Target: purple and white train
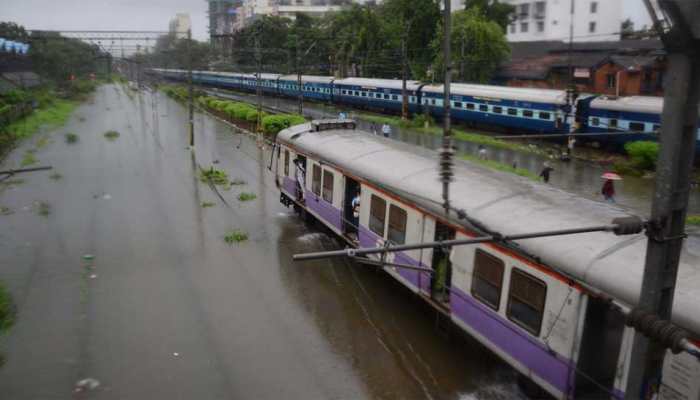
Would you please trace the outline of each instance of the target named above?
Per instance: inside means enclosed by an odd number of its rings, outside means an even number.
[[[634,329],[626,326],[619,307],[635,308],[640,292],[647,240],[645,235],[621,236],[603,232],[451,248],[415,250],[388,255],[383,261],[431,269],[433,273],[384,265],[385,271],[519,371],[555,398],[624,398]],[[351,246],[374,247],[390,244],[417,243],[498,233],[509,234],[608,224],[612,219],[628,215],[614,206],[582,198],[534,181],[458,161],[451,190],[452,207],[457,211],[444,214],[437,153],[355,130],[352,126],[310,123],[283,130],[276,139],[272,166],[284,205],[292,205],[317,219]],[[700,345],[700,255],[696,249],[686,249],[682,257],[672,321],[690,332],[695,345]],[[661,398],[700,400],[700,361],[687,353],[673,354],[669,350],[665,360]],[[359,219],[354,218],[352,200],[360,192]]]

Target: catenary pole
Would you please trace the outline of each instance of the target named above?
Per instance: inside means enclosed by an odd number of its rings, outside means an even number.
[[[193,72],[192,41],[192,33],[190,28],[187,32],[187,49],[188,71],[188,119],[189,139],[190,147],[194,149],[195,143],[194,120],[194,103],[193,99],[194,95],[193,82]]]
[[[638,308],[657,315],[661,320],[670,320],[671,316],[680,255],[683,243],[686,216],[690,186],[690,176],[693,162],[698,118],[698,104],[700,97],[700,38],[692,36],[691,24],[700,24],[698,20],[688,21],[685,14],[681,12],[677,0],[658,2],[673,24],[669,33],[662,36],[668,55],[669,70],[666,75],[665,90],[660,139],[660,150],[657,168],[655,192],[652,205],[651,222],[643,279]],[[664,357],[667,351],[657,342],[635,332],[626,391],[626,400],[656,397],[655,391],[660,385]],[[663,32],[649,0],[645,0],[659,31]],[[698,3],[691,7],[700,7]]]
[[[451,0],[444,0],[444,32],[443,53],[445,73],[444,80],[443,113],[443,137],[442,148],[440,152],[440,173],[443,189],[443,205],[446,214],[449,214],[450,207],[449,190],[449,185],[453,178],[452,165],[452,159],[453,153],[451,131],[451,115],[450,92],[452,65],[451,54]]]

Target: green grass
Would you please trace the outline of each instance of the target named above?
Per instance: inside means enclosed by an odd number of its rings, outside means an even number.
[[[14,211],[8,207],[2,206],[0,206],[0,215],[9,215],[14,213]]]
[[[49,203],[42,201],[36,204],[37,209],[37,213],[42,216],[47,217],[51,212],[51,208]]]
[[[50,141],[49,137],[45,136],[43,136],[37,140],[36,145],[37,148],[40,149],[44,147],[50,143]]]
[[[6,333],[14,323],[16,315],[15,308],[9,293],[2,283],[0,281],[0,334]]]
[[[34,155],[34,151],[26,151],[21,161],[21,166],[28,166],[37,163],[38,161]]]
[[[206,201],[201,203],[201,207],[204,208],[214,207],[217,204],[213,202],[208,202]]]
[[[242,231],[238,230],[232,230],[234,231],[230,231],[224,236],[224,240],[227,244],[231,245],[236,243],[240,243],[245,241],[248,240],[248,234]]]
[[[73,133],[66,133],[65,135],[65,139],[66,143],[71,144],[78,142],[79,138],[79,137],[77,134]]]
[[[242,193],[240,193],[238,197],[238,200],[243,202],[250,201],[251,201],[257,198],[257,197],[254,193],[244,192]]]
[[[539,181],[539,176],[526,169],[520,168],[515,168],[511,165],[491,160],[484,160],[480,159],[476,156],[470,155],[461,155],[462,158],[469,161],[486,167],[491,169],[514,174],[520,176],[528,178],[532,180]]]
[[[112,130],[105,132],[104,135],[105,138],[110,141],[113,141],[120,137],[120,133],[116,131]]]
[[[688,217],[687,215],[686,223],[687,225],[700,226],[700,215],[689,215]]]
[[[76,102],[60,99],[53,99],[50,105],[42,109],[36,110],[24,119],[14,122],[7,127],[7,132],[9,132],[17,139],[27,138],[35,133],[43,126],[47,128],[54,128],[63,125],[68,119],[77,106]]]
[[[208,169],[202,169],[200,172],[200,180],[206,182],[210,182],[216,185],[227,185],[229,182],[227,173],[224,171],[215,169],[213,166]]]

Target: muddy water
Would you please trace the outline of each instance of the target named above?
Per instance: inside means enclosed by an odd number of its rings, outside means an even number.
[[[550,184],[565,190],[585,197],[602,201],[601,191],[602,185],[601,174],[607,171],[605,167],[589,162],[575,159],[570,162],[564,162],[539,154],[518,152],[506,149],[487,147],[488,158],[510,165],[514,164],[537,175],[541,172],[545,161],[550,163],[555,170],[551,175]],[[625,177],[624,181],[616,183],[616,201],[619,206],[639,215],[649,215],[654,187],[654,178]],[[437,149],[441,144],[440,136],[422,134],[413,130],[392,127],[392,137],[413,144],[433,149]],[[335,118],[340,110],[339,108],[310,102],[304,102],[305,115],[315,118]],[[298,103],[294,100],[272,97],[264,97],[265,105],[296,113]],[[689,214],[700,214],[700,186],[691,190],[689,201]],[[479,145],[470,142],[454,140],[459,154],[477,155]],[[361,129],[372,131],[372,123],[359,120]],[[235,97],[251,101],[255,96],[235,92]],[[344,110],[348,115],[353,117],[353,110]]]
[[[117,86],[100,87],[93,100],[80,107],[66,127],[44,134],[50,143],[38,149],[36,137],[15,150],[1,167],[17,167],[25,151],[34,148],[41,165],[50,164],[63,178],[50,180],[50,171],[23,176],[24,182],[0,188],[0,203],[14,212],[0,217],[0,276],[17,302],[18,320],[8,336],[0,338],[0,351],[7,361],[0,369],[0,391],[3,399],[72,398],[109,399],[508,399],[520,397],[513,370],[472,340],[435,325],[435,314],[383,273],[341,260],[292,263],[293,253],[339,248],[339,244],[317,226],[307,226],[278,202],[279,195],[267,166],[270,154],[247,137],[233,134],[230,128],[204,115],[196,115],[196,152],[188,151],[185,109],[161,95],[129,94]],[[215,166],[247,184],[216,193],[198,179],[199,167]],[[234,229],[249,233],[249,240],[231,247],[222,237]],[[76,382],[86,378],[96,379],[100,386],[89,392],[75,392]],[[38,200],[50,205],[50,215],[40,215],[34,205]],[[77,144],[64,143],[63,133],[74,132],[81,138]],[[256,200],[244,203],[236,199],[241,192],[255,193]],[[120,138],[109,142],[102,134],[108,130],[120,131]],[[86,263],[82,256],[94,255],[94,262]],[[215,207],[202,207],[202,202],[214,202]]]

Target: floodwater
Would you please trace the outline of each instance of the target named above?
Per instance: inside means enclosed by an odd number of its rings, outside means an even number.
[[[268,170],[269,152],[256,146],[255,141],[206,116],[196,115],[196,152],[187,149],[186,109],[162,95],[127,92],[117,85],[102,86],[91,101],[79,107],[66,127],[41,133],[15,150],[1,167],[17,167],[26,150],[34,149],[40,165],[52,165],[55,170],[19,175],[24,181],[0,186],[0,204],[13,212],[0,217],[0,277],[14,296],[19,318],[9,334],[0,338],[0,351],[6,363],[0,368],[0,391],[3,399],[403,399],[521,399],[514,371],[476,342],[436,323],[436,314],[382,272],[342,260],[295,263],[290,260],[294,253],[339,248],[339,243],[317,226],[307,226],[279,203],[279,194]],[[215,193],[198,179],[198,165],[226,170],[231,179],[243,179],[248,183]],[[249,240],[231,246],[222,237],[234,228],[248,233]],[[253,192],[258,198],[244,204],[236,199],[241,192]],[[100,385],[76,389],[76,383],[88,377]],[[77,133],[80,141],[70,145],[63,139],[66,132]],[[102,135],[110,129],[121,134],[111,142]],[[202,202],[213,202],[214,207],[202,207]]]
[[[608,171],[605,166],[584,160],[574,159],[569,162],[563,162],[546,154],[528,153],[486,146],[488,159],[525,169],[536,175],[540,173],[546,161],[554,168],[549,184],[575,194],[588,198],[602,201],[601,189],[603,182],[599,176]],[[648,216],[651,211],[651,201],[654,189],[654,179],[650,177],[626,177],[623,181],[616,182],[616,197],[617,205],[637,215]],[[442,138],[437,135],[427,135],[408,128],[392,127],[392,138],[432,149],[438,149],[442,143]],[[316,118],[335,118],[340,110],[336,107],[306,101],[304,105],[304,114]],[[264,104],[277,109],[294,112],[298,110],[297,100],[266,96],[264,100]],[[457,149],[457,155],[466,154],[477,156],[479,145],[474,143],[455,139],[454,144]],[[697,186],[691,190],[688,209],[690,214],[700,214],[700,187]],[[255,95],[226,92],[234,97],[254,102]],[[359,128],[372,132],[372,124],[359,118]],[[344,109],[350,117],[354,117],[354,109]],[[531,141],[532,146],[543,146],[541,141]]]

